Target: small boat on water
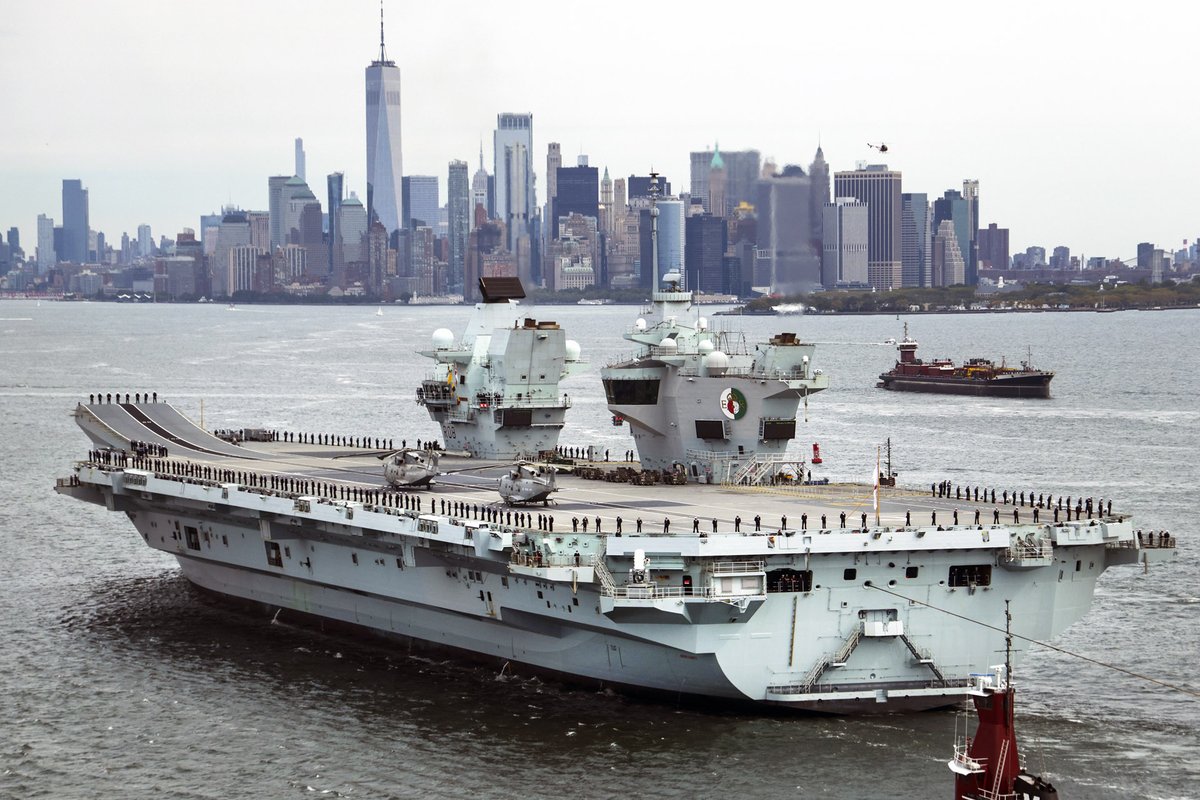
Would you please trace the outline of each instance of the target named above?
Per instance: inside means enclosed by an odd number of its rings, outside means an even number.
[[[948,359],[921,360],[916,357],[918,343],[909,337],[906,323],[904,339],[896,345],[899,357],[893,369],[881,374],[878,387],[889,390],[1005,397],[1036,398],[1050,398],[1050,381],[1055,373],[1033,368],[1029,360],[1022,362],[1021,367],[1012,367],[983,358],[971,358],[960,366]]]
[[[973,684],[967,693],[978,717],[974,737],[965,736],[954,746],[954,757],[946,764],[955,776],[955,800],[1058,800],[1059,796],[1054,786],[1040,776],[1031,775],[1021,764],[1015,733],[1014,710],[1015,691],[1011,677],[1011,632],[1007,632],[1008,644],[1005,664],[991,667],[991,672],[972,674]]]

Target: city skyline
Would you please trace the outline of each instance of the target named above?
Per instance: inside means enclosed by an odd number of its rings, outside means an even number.
[[[688,154],[720,142],[723,150],[755,149],[778,164],[807,164],[819,142],[834,171],[853,169],[858,161],[884,162],[904,174],[904,190],[936,197],[970,177],[981,181],[981,228],[993,221],[1012,231],[1012,249],[1066,245],[1075,253],[1131,259],[1140,240],[1171,250],[1200,233],[1185,180],[1150,184],[1157,176],[1200,172],[1200,159],[1187,137],[1196,112],[1188,101],[1186,48],[1169,44],[1132,48],[1164,30],[1187,29],[1196,12],[1159,6],[1075,20],[1065,11],[1018,3],[999,17],[949,4],[930,5],[927,19],[909,9],[810,9],[781,26],[764,17],[721,15],[727,62],[697,61],[682,44],[712,35],[709,15],[617,2],[600,15],[562,8],[530,28],[528,19],[467,3],[388,8],[389,57],[401,71],[405,97],[403,133],[405,172],[445,177],[450,160],[475,161],[481,139],[489,151],[497,113],[528,109],[538,118],[530,160],[537,175],[537,203],[546,201],[545,146],[560,141],[566,165],[582,153],[613,174],[688,175]],[[200,17],[183,7],[156,7],[149,17],[141,3],[15,2],[0,23],[0,79],[10,106],[0,143],[7,157],[0,186],[0,222],[34,236],[37,214],[59,217],[62,179],[80,179],[90,192],[90,225],[113,241],[144,223],[169,238],[224,205],[266,209],[266,176],[292,172],[294,138],[304,137],[309,176],[344,172],[346,190],[366,195],[362,70],[378,54],[378,4],[334,10],[312,2],[265,7],[213,2]],[[545,54],[562,31],[571,30],[572,60],[587,67],[563,82],[546,79]],[[960,120],[912,100],[925,90],[932,97],[960,96]],[[846,61],[842,42],[856,37],[856,60]],[[871,150],[866,142],[889,144],[886,158]],[[950,70],[948,52],[963,64]],[[464,46],[445,49],[447,36]]]

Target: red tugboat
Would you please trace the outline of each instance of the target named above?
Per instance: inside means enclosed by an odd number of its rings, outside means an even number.
[[[978,722],[974,737],[964,737],[963,743],[955,746],[954,757],[947,765],[955,774],[955,800],[1058,800],[1059,796],[1054,786],[1040,777],[1028,774],[1020,765],[1014,726],[1014,708],[1015,690],[1011,682],[1010,661],[1004,665],[995,666],[990,673],[972,675],[976,683],[969,692],[978,716]]]
[[[916,358],[917,342],[909,338],[905,323],[905,337],[897,346],[899,358],[893,369],[880,375],[879,387],[890,390],[1027,398],[1050,398],[1049,385],[1055,373],[1035,369],[1024,361],[1019,369],[980,358],[972,358],[959,367],[947,359],[937,359],[926,362]]]

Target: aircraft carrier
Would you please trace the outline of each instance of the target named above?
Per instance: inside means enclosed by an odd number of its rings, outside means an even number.
[[[208,433],[156,396],[91,396],[73,414],[95,447],[56,483],[59,493],[125,514],[148,545],[176,557],[187,580],[212,593],[258,604],[285,620],[315,619],[588,684],[832,713],[865,713],[923,709],[951,705],[971,687],[971,672],[1002,648],[1005,602],[1011,602],[1016,660],[1031,641],[1051,639],[1086,613],[1103,570],[1171,556],[1172,539],[1143,540],[1128,516],[1096,503],[943,485],[920,491],[868,485],[808,483],[804,463],[786,455],[800,404],[828,383],[812,363],[814,348],[788,333],[752,347],[708,326],[670,273],[652,308],[625,334],[639,352],[601,370],[614,421],[629,425],[647,463],[591,460],[556,444],[569,398],[558,395],[557,379],[580,366],[580,353],[553,323],[523,317],[519,284],[483,280],[483,301],[461,341],[439,330],[428,354],[435,364],[416,398],[463,449],[440,452],[440,445],[259,430]]]

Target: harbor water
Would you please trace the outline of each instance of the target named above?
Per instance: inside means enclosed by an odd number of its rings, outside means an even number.
[[[53,485],[90,446],[69,412],[90,393],[154,392],[209,428],[258,427],[414,440],[439,437],[414,394],[431,363],[417,355],[436,328],[463,329],[467,307],[313,307],[3,302],[0,307],[0,798],[264,798],[541,798],[919,798],[952,796],[949,759],[958,721],[953,711],[834,719],[711,709],[586,690],[276,622],[202,598],[181,577],[173,559],[146,546],[125,517],[54,494]],[[1194,341],[1200,311],[881,316],[709,317],[714,327],[745,330],[749,342],[783,330],[820,343],[815,364],[830,377],[831,389],[811,397],[792,448],[801,457],[819,442],[824,462],[813,477],[871,482],[879,449],[889,438],[899,485],[918,489],[943,480],[1004,490],[1104,498],[1146,530],[1169,530],[1180,538],[1179,555],[1164,565],[1112,568],[1102,576],[1091,612],[1048,647],[1034,647],[1018,669],[1018,735],[1030,768],[1054,782],[1064,799],[1200,798],[1200,574],[1196,507],[1200,427],[1200,353]],[[1031,345],[1035,367],[1056,371],[1049,400],[1016,400],[885,392],[874,385],[892,363],[905,320],[924,357],[1023,359]],[[633,350],[620,336],[638,315],[635,306],[545,306],[528,315],[558,321],[581,346],[591,368],[561,384],[573,402],[561,442],[621,454],[633,446],[626,427],[613,426],[598,378],[600,366]]]

